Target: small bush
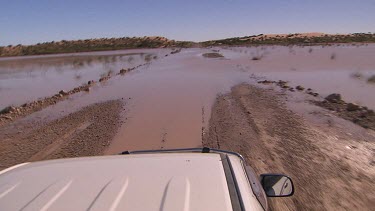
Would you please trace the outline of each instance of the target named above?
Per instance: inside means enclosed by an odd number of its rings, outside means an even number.
[[[75,77],[76,80],[79,80],[83,77],[79,74],[76,74]]]
[[[358,72],[354,73],[352,73],[351,76],[353,78],[360,79],[364,76],[360,73]]]
[[[152,58],[152,55],[151,54],[147,54],[144,58],[144,59],[146,62],[150,62]]]
[[[222,54],[218,53],[206,53],[202,54],[203,57],[210,58],[219,58],[224,57]]]
[[[369,77],[367,81],[370,83],[375,83],[375,75],[371,76],[370,79]]]
[[[12,107],[10,106],[5,107],[4,109],[0,110],[0,114],[4,114],[9,113],[12,109]]]

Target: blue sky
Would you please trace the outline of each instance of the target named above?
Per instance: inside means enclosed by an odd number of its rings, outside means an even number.
[[[324,32],[329,33],[375,32],[375,0],[240,0],[213,0],[209,1],[197,0],[172,1],[168,0],[110,0],[104,1],[92,0],[88,1],[70,0],[0,0],[0,45],[17,44],[33,44],[38,42],[106,37],[141,36],[151,36],[155,35],[164,36],[171,39],[201,41],[206,40],[266,33]]]

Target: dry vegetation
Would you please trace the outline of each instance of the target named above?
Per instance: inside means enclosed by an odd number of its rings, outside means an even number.
[[[64,40],[56,42],[52,41],[52,42],[39,43],[35,45],[18,45],[14,46],[10,45],[8,46],[0,47],[0,57],[14,56],[35,55],[62,53],[87,52],[92,51],[117,50],[125,49],[144,48],[153,48],[176,47],[190,47],[192,44],[192,42],[187,42],[170,40],[166,38],[162,37],[123,37],[121,38],[108,38],[94,39],[76,40],[68,41]]]
[[[307,45],[322,44],[343,43],[371,43],[375,42],[375,33],[359,33],[340,35],[332,35],[319,33],[301,34],[267,35],[262,34],[243,37],[237,37],[218,40],[213,40],[204,42],[196,43],[188,41],[180,41],[170,40],[164,37],[133,37],[111,38],[76,40],[68,41],[64,40],[56,42],[46,42],[33,45],[0,46],[0,57],[49,54],[82,52],[126,49],[143,48],[151,48],[176,47],[180,48],[185,47],[208,46],[227,45],[259,45],[263,44],[282,45]],[[308,50],[311,54],[312,49]]]
[[[358,33],[341,35],[319,34],[297,34],[271,35],[266,35],[262,34],[250,36],[229,38],[220,40],[215,40],[203,42],[202,43],[203,46],[228,45],[253,45],[266,44],[289,45],[302,44],[306,45],[311,44],[320,44],[343,43],[369,43],[375,42],[375,33]],[[312,53],[312,49],[308,52]]]
[[[374,75],[370,77],[368,79],[369,84],[370,83],[375,83],[375,75]]]
[[[224,57],[222,54],[218,53],[214,52],[216,53],[206,53],[202,54],[203,57],[208,58],[220,58]]]

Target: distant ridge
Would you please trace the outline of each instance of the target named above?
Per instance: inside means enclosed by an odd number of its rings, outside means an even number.
[[[40,43],[33,45],[20,45],[12,46],[12,45],[0,47],[0,57],[18,56],[33,55],[40,55],[51,54],[64,53],[87,52],[95,51],[116,50],[126,49],[145,48],[154,48],[177,47],[189,47],[193,42],[185,42],[170,40],[164,37],[155,36],[149,37],[144,37],[133,37],[111,38],[86,39],[82,40],[71,40],[69,41],[65,40]]]
[[[228,45],[250,45],[273,44],[280,45],[303,44],[303,45],[310,44],[319,44],[342,43],[375,43],[375,33],[364,33],[342,34],[329,34],[314,32],[312,33],[305,33],[283,34],[263,34],[241,37],[228,38],[224,39],[201,42],[202,46]]]
[[[66,41],[65,40],[40,43],[33,45],[20,45],[12,46],[12,45],[0,47],[0,57],[20,56],[31,55],[39,55],[65,53],[100,51],[129,49],[144,48],[148,48],[201,47],[227,45],[308,45],[321,44],[344,43],[375,43],[375,33],[332,34],[328,34],[317,32],[312,32],[310,33],[278,34],[261,34],[249,36],[228,38],[224,39],[200,42],[182,41],[177,41],[158,36],[110,38],[104,38]]]

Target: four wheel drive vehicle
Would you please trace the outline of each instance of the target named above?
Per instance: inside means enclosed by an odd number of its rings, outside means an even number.
[[[294,191],[292,180],[288,176],[273,174],[265,174],[258,178],[250,167],[246,166],[241,155],[231,152],[206,148],[200,149],[190,149],[124,152],[120,155],[63,159],[21,164],[9,168],[0,172],[0,210],[125,210],[167,210],[171,211],[186,210],[211,210],[215,211],[226,210],[267,210],[267,197],[290,196]]]

